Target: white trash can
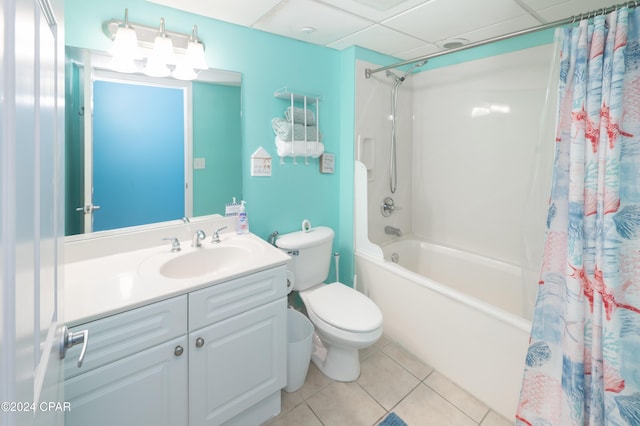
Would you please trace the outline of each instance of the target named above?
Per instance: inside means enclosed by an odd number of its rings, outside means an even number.
[[[314,330],[313,324],[306,316],[294,309],[288,309],[287,316],[287,386],[283,389],[287,392],[294,392],[301,388],[306,379],[310,362],[312,347],[312,338]]]

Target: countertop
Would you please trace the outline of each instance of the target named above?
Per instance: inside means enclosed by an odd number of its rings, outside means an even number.
[[[219,246],[238,244],[253,246],[252,257],[241,265],[214,265],[215,271],[205,276],[175,279],[166,277],[160,274],[158,267],[168,260],[194,251],[206,249],[213,244],[209,238],[202,242],[203,248],[192,248],[189,241],[181,240],[182,251],[178,253],[170,253],[171,243],[166,244],[70,262],[65,264],[64,314],[66,324],[71,327],[158,301],[170,298],[256,272],[285,264],[291,259],[288,255],[253,234],[238,235],[234,232],[221,233]]]

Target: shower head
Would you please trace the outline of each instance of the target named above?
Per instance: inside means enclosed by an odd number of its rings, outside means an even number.
[[[405,81],[406,77],[417,68],[422,66],[426,64],[427,60],[423,60],[416,63],[410,68],[401,76],[399,76],[393,72],[389,70],[386,70],[386,76],[389,77],[393,78],[396,85],[400,85],[401,83]]]
[[[395,84],[396,83],[400,82],[400,83],[404,81],[405,77],[406,76],[403,76],[401,77],[389,70],[386,70],[386,76],[394,79]]]

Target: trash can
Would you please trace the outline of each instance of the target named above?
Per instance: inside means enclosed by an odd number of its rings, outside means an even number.
[[[288,309],[287,316],[287,384],[284,390],[287,392],[294,392],[301,388],[305,381],[308,371],[311,356],[312,346],[312,340],[314,329],[313,324],[306,316],[294,309]]]

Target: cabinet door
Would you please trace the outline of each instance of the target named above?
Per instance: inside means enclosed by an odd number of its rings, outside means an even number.
[[[187,336],[183,336],[69,379],[65,381],[65,400],[71,403],[71,411],[66,414],[65,422],[67,426],[140,426],[145,425],[162,426],[186,425],[188,421],[188,375]]]
[[[286,384],[286,299],[282,298],[275,301],[193,332],[189,336],[189,388],[190,426],[219,425],[283,388]]]

